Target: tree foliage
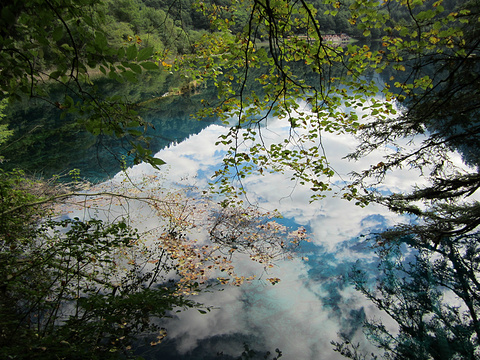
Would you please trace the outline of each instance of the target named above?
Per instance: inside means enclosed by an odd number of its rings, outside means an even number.
[[[46,1],[40,0],[28,2],[10,1],[2,7],[1,19],[0,66],[2,70],[0,85],[3,97],[20,101],[24,98],[39,98],[62,110],[65,114],[73,113],[80,124],[94,135],[104,134],[120,138],[126,137],[131,145],[130,155],[137,163],[141,160],[147,161],[156,166],[164,163],[159,159],[153,158],[148,148],[148,141],[142,130],[149,125],[138,116],[133,105],[125,99],[114,97],[104,97],[97,90],[91,79],[90,73],[95,69],[115,80],[133,82],[138,81],[138,76],[146,71],[158,70],[159,66],[153,60],[154,51],[152,47],[143,47],[139,38],[133,38],[117,49],[108,43],[107,36],[100,25],[106,15],[97,1]],[[52,97],[48,90],[51,83],[62,85],[64,90],[63,96],[58,99]]]
[[[267,268],[280,256],[284,256],[304,238],[304,231],[290,234],[288,229],[275,223],[272,215],[264,214],[255,209],[224,209],[205,200],[193,201],[178,194],[157,194],[142,198],[137,192],[140,185],[133,189],[95,192],[81,186],[78,171],[72,169],[73,184],[52,184],[32,179],[20,170],[0,171],[0,323],[0,353],[3,358],[108,358],[131,357],[133,340],[148,340],[151,347],[160,343],[167,333],[159,324],[163,318],[186,308],[195,307],[203,313],[209,309],[194,302],[191,297],[201,290],[214,285],[238,285],[251,278],[236,273],[231,260],[238,252],[247,254]],[[3,98],[20,101],[26,98],[40,98],[68,115],[76,118],[77,125],[94,134],[128,139],[134,161],[144,160],[157,167],[164,162],[151,156],[144,132],[149,124],[139,117],[134,104],[119,96],[105,97],[98,92],[90,73],[97,71],[112,80],[135,83],[146,72],[171,67],[165,61],[167,52],[157,53],[148,41],[152,28],[164,23],[163,37],[174,42],[186,34],[182,27],[174,25],[170,16],[159,11],[150,13],[141,6],[143,16],[149,15],[150,25],[137,17],[136,2],[121,2],[122,7],[95,1],[34,0],[25,2],[12,1],[2,4],[0,23],[0,86]],[[115,213],[114,209],[130,208],[127,202],[142,203],[158,217],[161,228],[140,232],[134,228],[129,212]],[[126,29],[143,32],[144,39],[134,33],[113,44],[104,22],[113,16],[128,22],[116,27],[121,32]],[[200,247],[195,238],[200,226],[211,228]],[[53,84],[60,85],[63,91],[60,99],[54,98],[49,90]],[[188,42],[183,39],[175,44],[177,51]],[[1,127],[2,140],[9,135],[6,127]],[[72,211],[80,212],[81,216],[69,216]],[[80,200],[80,210],[71,204]],[[61,206],[69,203],[69,212]],[[144,184],[153,185],[151,179]],[[138,28],[131,27],[137,21]],[[273,284],[280,280],[270,279]]]
[[[240,7],[248,9],[248,20],[241,33],[231,31],[235,5],[199,3],[200,10],[210,14],[215,31],[196,47],[203,66],[193,74],[201,78],[212,79],[219,90],[219,104],[206,104],[205,116],[213,114],[232,124],[228,133],[220,137],[219,143],[229,147],[223,169],[215,173],[222,192],[243,193],[242,181],[248,174],[280,170],[301,184],[310,186],[315,200],[331,189],[336,177],[322,143],[323,133],[353,133],[361,143],[348,159],[358,160],[379,149],[385,153],[384,159],[353,175],[353,181],[346,184],[341,191],[343,197],[360,205],[377,202],[394,211],[415,216],[419,225],[401,227],[386,233],[379,244],[387,249],[397,243],[408,244],[402,251],[417,251],[416,259],[407,265],[401,256],[395,261],[385,255],[381,264],[385,271],[376,290],[371,290],[359,276],[356,285],[381,309],[386,311],[399,325],[399,335],[390,334],[381,323],[367,322],[367,331],[391,358],[478,358],[477,314],[478,310],[476,287],[478,272],[473,254],[477,245],[478,201],[474,198],[478,188],[479,41],[478,37],[480,8],[478,1],[429,1],[417,0],[326,2],[323,15],[339,16],[340,10],[348,10],[348,21],[367,39],[373,35],[382,39],[379,44],[360,42],[340,47],[326,41],[329,30],[319,21],[318,8],[308,1],[266,0],[243,1]],[[409,193],[384,194],[382,186],[389,173],[402,167],[416,170],[427,180],[425,187],[417,187]],[[265,134],[269,119],[273,114],[291,128],[285,137],[272,141]],[[337,348],[352,358],[363,358],[356,348],[338,344]],[[446,298],[451,295],[460,305],[448,305]],[[455,152],[462,155],[464,164],[455,161]],[[230,181],[232,176],[237,178],[240,187],[234,187]]]
[[[399,226],[376,237],[378,252],[381,260],[379,268],[381,272],[376,285],[372,286],[370,275],[364,271],[357,269],[351,274],[357,288],[380,309],[398,324],[398,332],[393,333],[382,321],[372,319],[366,320],[365,331],[370,340],[381,349],[385,350],[385,359],[477,359],[480,353],[479,339],[478,238],[478,232],[443,238],[436,244],[424,241],[425,233],[421,226]],[[337,351],[342,348],[337,345]]]
[[[233,171],[241,179],[251,171],[287,171],[302,183],[308,183],[314,191],[314,198],[322,196],[321,192],[329,189],[328,179],[335,173],[330,166],[321,145],[321,133],[325,131],[335,133],[354,132],[360,127],[356,109],[361,108],[381,116],[395,111],[391,102],[369,103],[370,99],[379,91],[375,81],[365,77],[368,71],[377,68],[380,73],[386,65],[382,63],[383,54],[372,52],[368,46],[349,45],[347,50],[325,40],[326,33],[321,29],[315,16],[317,10],[311,4],[303,2],[245,1],[241,6],[249,8],[249,20],[242,32],[228,36],[219,35],[229,31],[232,23],[224,15],[235,11],[226,6],[208,5],[203,3],[199,5],[203,12],[212,12],[212,22],[218,31],[207,37],[198,45],[194,65],[194,76],[211,79],[219,89],[220,104],[206,104],[206,109],[202,116],[218,116],[228,122],[232,117],[237,124],[218,142],[231,147],[224,163],[225,167],[217,176],[227,175]],[[271,144],[262,138],[261,130],[270,115],[280,117],[290,124],[291,130],[289,137]],[[301,100],[311,105],[311,111],[304,111],[300,105]],[[342,105],[346,105],[348,110],[343,111]],[[368,20],[368,13],[361,17]]]
[[[431,359],[459,358],[473,359],[479,357],[478,298],[478,271],[475,255],[478,244],[478,203],[476,199],[478,171],[478,104],[479,42],[476,36],[480,9],[477,1],[465,1],[453,11],[441,16],[442,4],[433,3],[431,8],[412,9],[409,24],[392,29],[398,32],[395,54],[402,62],[406,76],[392,84],[400,91],[398,98],[403,100],[404,110],[398,118],[372,122],[361,133],[362,144],[352,157],[357,158],[385,144],[394,144],[401,138],[413,139],[420,134],[425,138],[409,150],[400,148],[386,157],[385,161],[357,175],[360,183],[373,178],[375,184],[381,183],[391,169],[407,166],[418,170],[429,179],[429,183],[407,194],[393,194],[387,197],[376,195],[371,198],[394,211],[415,215],[418,225],[404,225],[381,234],[379,240],[388,255],[399,243],[407,244],[403,251],[412,250],[418,253],[411,262],[401,256],[382,259],[383,278],[379,279],[376,290],[367,289],[364,282],[357,277],[357,285],[379,308],[386,311],[399,325],[399,334],[390,335],[382,323],[367,322],[367,331],[378,345],[386,350],[390,358]],[[461,154],[465,164],[459,165],[453,158],[455,151]]]
[[[113,222],[107,222],[93,218],[58,219],[50,207],[52,194],[44,194],[45,184],[27,181],[24,176],[15,177],[11,174],[3,174],[13,184],[2,181],[2,197],[16,203],[2,202],[1,267],[2,281],[1,286],[0,305],[2,328],[0,338],[2,358],[39,358],[116,358],[121,354],[129,355],[132,339],[139,334],[157,333],[161,339],[166,333],[152,320],[163,317],[176,308],[198,306],[194,302],[176,294],[176,286],[161,285],[162,272],[143,269],[148,259],[156,255],[151,251],[147,252],[141,244],[141,237],[123,218]],[[144,253],[143,262],[130,260],[130,255]],[[65,198],[72,195],[55,192],[54,198]],[[48,198],[38,198],[38,193]],[[45,210],[39,211],[39,205]]]
[[[118,184],[114,193],[101,186],[88,192],[81,183],[54,186],[28,179],[23,173],[2,173],[0,195],[2,199],[0,217],[1,274],[0,295],[1,328],[0,339],[2,357],[30,358],[115,358],[133,355],[133,341],[144,341],[153,346],[159,344],[168,333],[162,326],[162,319],[186,308],[196,308],[202,313],[209,311],[208,306],[196,303],[193,296],[206,289],[229,285],[238,286],[255,278],[250,274],[238,274],[232,260],[239,254],[245,254],[268,270],[278,259],[291,256],[292,252],[305,237],[305,230],[292,231],[274,221],[275,214],[265,214],[254,208],[223,208],[204,198],[196,199],[182,191],[175,192],[152,186],[152,178],[146,179],[132,188]],[[157,227],[137,230],[146,212]],[[268,278],[273,285],[281,279]]]
[[[0,86],[3,96],[18,100],[24,96],[44,98],[62,111],[78,116],[79,123],[93,134],[129,138],[132,158],[160,166],[163,162],[152,157],[142,129],[150,125],[139,117],[134,106],[117,97],[104,98],[97,93],[89,73],[95,69],[113,80],[135,82],[140,74],[161,68],[182,70],[193,83],[211,82],[218,88],[218,102],[205,102],[199,117],[220,117],[230,128],[217,142],[229,148],[222,167],[215,175],[223,194],[243,194],[242,180],[250,173],[283,172],[312,190],[312,200],[320,199],[336,179],[322,142],[323,133],[352,133],[361,143],[348,158],[356,160],[378,150],[386,151],[383,160],[354,175],[352,183],[342,184],[341,196],[363,206],[373,201],[386,205],[391,210],[416,216],[418,225],[401,227],[381,235],[383,276],[376,290],[368,289],[359,273],[356,279],[358,288],[399,324],[399,334],[391,335],[381,323],[367,322],[367,330],[391,358],[476,357],[478,348],[477,229],[479,221],[478,202],[472,198],[479,186],[478,161],[479,57],[479,4],[477,0],[455,2],[444,0],[359,0],[314,2],[305,0],[179,1],[125,1],[99,3],[89,0],[11,0],[2,6],[0,22]],[[42,203],[22,174],[2,174],[2,240],[6,279],[2,287],[2,307],[17,309],[6,318],[22,337],[30,338],[34,350],[51,349],[53,336],[71,327],[58,351],[79,333],[85,334],[86,347],[103,352],[102,341],[111,335],[117,352],[123,349],[123,321],[117,317],[106,323],[95,309],[111,310],[112,316],[125,316],[134,333],[151,322],[142,323],[143,316],[162,316],[174,305],[190,305],[183,297],[204,275],[187,259],[197,257],[217,264],[229,276],[219,276],[220,282],[242,281],[229,266],[229,251],[244,251],[268,264],[272,249],[284,249],[276,234],[282,227],[257,223],[251,215],[225,207],[208,234],[219,243],[218,249],[197,249],[185,236],[190,224],[183,217],[188,207],[167,208],[151,205],[176,225],[159,235],[169,264],[180,278],[181,289],[151,288],[159,275],[154,269],[147,278],[137,272],[139,262],[132,260],[123,271],[112,265],[111,251],[125,252],[137,245],[134,232],[122,221],[105,224],[97,218],[54,223],[39,220],[47,214],[30,205]],[[406,167],[418,170],[429,182],[407,194],[384,194],[377,190],[391,171]],[[291,128],[286,137],[273,141],[264,136],[270,115],[278,118]],[[326,36],[341,29],[363,40],[381,38],[380,43],[358,42],[339,46]],[[44,83],[59,83],[66,89],[61,100],[52,100]],[[398,255],[397,242],[415,251],[416,259],[407,265]],[[98,276],[123,277],[125,286],[118,287]],[[470,167],[459,166],[451,155],[456,150]],[[42,290],[32,294],[27,285],[33,277]],[[166,300],[164,307],[150,309],[147,299],[163,304],[156,296]],[[97,261],[106,264],[104,273],[92,275]],[[451,293],[460,306],[447,306],[444,298]],[[269,232],[263,247],[249,245]],[[46,267],[48,274],[38,279],[37,266]],[[180,55],[172,68],[168,54]],[[359,358],[355,347],[344,353]],[[212,255],[216,251],[222,251],[227,246],[227,255]],[[145,291],[147,295],[143,301],[136,294]],[[109,304],[125,310],[116,313]],[[92,236],[99,242],[90,248]],[[232,177],[241,185],[234,188]],[[191,29],[197,20],[200,28]],[[407,139],[409,146],[399,145]]]
[[[321,145],[322,133],[356,133],[363,142],[349,158],[356,159],[390,143],[395,147],[399,138],[407,138],[439,129],[410,154],[400,150],[388,155],[381,166],[374,165],[359,176],[357,184],[362,184],[362,179],[380,179],[389,169],[406,165],[423,168],[434,163],[455,145],[454,140],[466,137],[459,134],[445,140],[443,130],[452,128],[452,123],[443,125],[433,121],[439,117],[447,121],[449,109],[464,109],[454,115],[464,114],[465,124],[471,124],[467,117],[476,110],[476,80],[475,71],[478,43],[473,35],[477,26],[477,13],[473,3],[456,12],[450,12],[439,2],[389,2],[384,4],[356,2],[346,5],[330,1],[329,15],[336,16],[338,8],[348,7],[351,22],[357,24],[367,39],[373,29],[381,29],[383,35],[381,47],[375,51],[371,45],[352,43],[344,48],[325,40],[325,29],[321,28],[315,16],[317,9],[309,2],[271,1],[245,1],[239,6],[249,8],[249,20],[241,33],[233,33],[227,37],[222,34],[232,28],[227,14],[234,13],[235,6],[199,3],[201,10],[212,15],[212,23],[217,30],[198,45],[193,74],[201,79],[212,79],[219,89],[219,104],[207,104],[204,116],[213,114],[227,121],[233,118],[237,123],[218,142],[231,147],[219,176],[235,173],[240,179],[250,172],[286,171],[302,183],[309,184],[314,192],[313,199],[322,196],[321,192],[330,189],[329,180],[334,174]],[[269,115],[278,116],[291,126],[288,137],[270,144],[260,135]],[[369,199],[357,196],[358,187],[348,187],[344,196],[366,203]],[[410,21],[401,21],[393,15],[400,7],[410,14]],[[396,116],[398,104],[404,104],[408,110]],[[392,75],[383,84],[375,74]],[[299,99],[311,105],[307,112],[299,105]],[[458,129],[462,122],[452,119]]]

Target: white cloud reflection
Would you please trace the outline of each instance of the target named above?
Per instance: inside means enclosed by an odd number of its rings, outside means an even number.
[[[237,258],[235,262],[237,272],[242,275],[256,274],[259,279],[241,287],[226,287],[223,291],[200,294],[195,300],[213,306],[214,310],[206,314],[191,310],[179,313],[164,324],[168,329],[168,342],[158,348],[158,353],[153,352],[152,358],[213,359],[217,352],[238,357],[243,349],[242,342],[247,341],[252,348],[265,351],[280,348],[285,359],[316,359],[335,360],[344,358],[333,351],[330,341],[337,339],[337,334],[344,333],[363,343],[366,352],[375,351],[361,335],[361,324],[365,316],[378,318],[382,316],[374,306],[353,289],[347,278],[352,265],[357,262],[361,267],[374,268],[376,259],[372,252],[358,240],[360,235],[392,225],[403,219],[376,204],[362,208],[329,193],[325,199],[309,204],[311,192],[308,186],[294,185],[288,175],[277,174],[251,175],[243,183],[247,190],[249,201],[267,210],[277,209],[284,217],[287,223],[305,227],[309,230],[311,243],[304,246],[299,257],[289,261],[278,262],[277,266],[265,273],[260,265],[242,257]],[[159,152],[156,156],[168,162],[168,171],[164,173],[166,187],[181,184],[195,185],[202,189],[207,187],[209,178],[220,165],[225,151],[214,145],[226,128],[218,125],[211,125],[198,134]],[[322,143],[329,161],[338,174],[332,181],[348,180],[350,171],[360,171],[380,162],[388,149],[373,153],[367,158],[354,163],[341,159],[355,148],[356,142],[351,135],[323,134]],[[407,168],[389,173],[380,190],[396,192],[406,191],[424,181],[420,174]],[[277,135],[289,130],[281,120],[269,119],[267,127],[263,129],[265,142],[275,141]],[[157,173],[148,165],[142,164],[129,169],[129,177],[134,178]],[[281,281],[273,286],[264,280],[268,277],[279,277]],[[387,318],[384,323],[394,331],[396,325]],[[112,181],[113,185],[122,180],[123,175],[119,174]],[[148,222],[148,216],[144,216],[144,227],[155,226]],[[455,155],[454,160],[461,164],[460,156]]]
[[[203,359],[214,358],[217,352],[238,357],[243,349],[242,342],[247,341],[252,348],[265,351],[280,348],[285,359],[316,359],[335,360],[344,358],[333,351],[330,341],[336,340],[339,332],[345,333],[364,343],[366,351],[371,352],[373,348],[362,338],[360,327],[365,314],[379,316],[378,311],[350,286],[346,275],[357,260],[364,266],[374,266],[375,257],[364,247],[357,245],[359,235],[394,224],[400,218],[377,205],[360,208],[352,203],[329,194],[325,199],[309,204],[311,192],[308,187],[298,185],[294,187],[285,174],[269,174],[262,176],[258,174],[245,179],[249,200],[267,210],[278,209],[288,222],[307,227],[310,232],[311,243],[304,247],[302,255],[309,260],[304,262],[300,257],[290,261],[281,261],[266,274],[262,274],[262,267],[246,259],[236,259],[236,271],[243,275],[257,274],[260,279],[241,287],[228,287],[219,292],[202,293],[194,299],[216,308],[205,315],[193,310],[178,313],[164,324],[168,330],[168,342],[158,348],[158,354],[153,353],[152,358],[167,358]],[[225,128],[217,125],[212,125],[183,142],[160,151],[157,155],[168,163],[168,171],[165,175],[166,185],[175,183],[194,184],[200,188],[206,188],[210,176],[219,165],[223,155],[222,151],[215,143]],[[380,162],[383,153],[377,153],[362,162],[350,162],[341,159],[356,145],[351,136],[326,134],[323,139],[329,160],[345,181],[350,171],[365,169],[368,164]],[[419,176],[405,169],[389,176],[385,184],[390,190],[399,191],[406,190],[419,181]],[[129,169],[129,176],[133,178],[156,173],[150,166],[142,164]],[[271,120],[268,124],[269,136],[285,131],[281,122]],[[265,277],[280,277],[281,281],[273,286],[266,281]],[[123,175],[119,174],[112,180],[113,184],[121,180]],[[174,346],[177,355],[165,355],[172,353],[168,346]]]

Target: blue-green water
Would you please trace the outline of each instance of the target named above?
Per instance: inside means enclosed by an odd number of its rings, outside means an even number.
[[[40,100],[29,102],[30,105],[14,105],[7,114],[8,118],[13,119],[8,127],[16,132],[8,145],[2,150],[5,160],[3,167],[7,169],[20,168],[31,174],[47,177],[68,174],[69,170],[78,169],[81,177],[93,182],[103,181],[115,175],[121,168],[121,158],[131,149],[127,138],[113,139],[109,136],[94,136],[83,130],[81,125],[77,124],[73,116],[62,119],[60,110]],[[191,96],[161,97],[154,98],[147,113],[140,107],[139,112],[146,121],[150,122],[152,126],[145,134],[150,138],[148,147],[154,153],[174,143],[181,142],[191,135],[199,132],[213,122],[212,118],[200,121],[190,116],[199,106],[199,96]],[[127,157],[127,163],[132,161]]]

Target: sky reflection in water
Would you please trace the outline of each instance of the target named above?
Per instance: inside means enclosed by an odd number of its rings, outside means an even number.
[[[339,333],[344,333],[364,343],[360,325],[365,317],[382,316],[371,304],[355,291],[348,280],[348,274],[353,264],[373,270],[376,266],[376,259],[371,249],[361,241],[360,236],[390,226],[402,219],[375,204],[362,208],[330,194],[323,200],[309,204],[311,192],[307,186],[294,185],[285,174],[250,175],[244,182],[250,201],[267,210],[278,209],[289,225],[304,226],[309,230],[311,242],[302,246],[300,255],[292,260],[280,261],[265,274],[261,265],[246,258],[236,260],[236,271],[243,275],[257,274],[258,280],[240,287],[228,287],[221,291],[200,294],[196,300],[217,308],[206,314],[194,310],[179,313],[163,325],[168,329],[168,341],[142,354],[148,359],[215,359],[218,352],[237,357],[242,353],[244,341],[253,349],[265,352],[280,348],[285,359],[344,359],[333,351],[330,341],[337,340]],[[164,186],[195,185],[201,189],[206,188],[210,176],[220,165],[224,152],[220,147],[214,145],[219,135],[225,132],[225,126],[211,125],[198,134],[159,152],[157,156],[168,162]],[[329,161],[341,176],[332,180],[341,181],[349,178],[348,173],[354,170],[358,171],[381,161],[383,153],[379,151],[360,162],[353,163],[341,159],[356,146],[354,139],[349,135],[323,134],[323,142]],[[423,180],[417,174],[405,168],[389,175],[383,185],[383,191],[406,191]],[[267,141],[288,130],[281,121],[269,119],[265,135]],[[133,178],[156,173],[149,165],[142,164],[129,169],[129,176]],[[273,286],[264,279],[268,277],[279,277],[281,281]],[[113,186],[123,178],[120,173],[110,182]],[[365,342],[365,351],[375,350]],[[385,325],[394,327],[386,318]]]
[[[375,258],[368,247],[359,243],[358,237],[373,230],[378,230],[394,223],[398,218],[384,209],[373,205],[363,209],[349,202],[330,195],[323,200],[309,204],[310,191],[308,187],[293,184],[285,174],[268,174],[264,176],[253,175],[245,180],[249,200],[267,210],[278,209],[288,222],[297,226],[304,226],[309,230],[311,242],[302,247],[300,257],[279,262],[265,274],[260,264],[254,263],[248,259],[235,261],[238,273],[248,275],[256,273],[258,280],[240,287],[227,287],[223,291],[199,294],[197,301],[217,307],[205,315],[193,310],[180,313],[165,323],[168,333],[168,341],[143,355],[147,357],[167,359],[196,359],[215,358],[217,352],[238,357],[243,349],[243,342],[247,342],[251,348],[261,351],[280,349],[285,359],[341,359],[340,355],[332,351],[331,341],[337,339],[337,334],[341,332],[351,335],[357,334],[357,340],[362,341],[360,326],[365,315],[370,317],[376,313],[375,308],[353,289],[348,280],[348,273],[355,261],[366,267],[376,267]],[[214,145],[219,135],[225,132],[225,127],[212,125],[181,143],[160,151],[157,155],[168,163],[166,183],[194,184],[201,189],[206,187],[210,176],[219,165],[224,153],[221,148]],[[354,140],[348,135],[325,135],[323,140],[329,160],[345,180],[349,171],[362,169],[366,163],[350,163],[340,159],[354,147]],[[419,179],[406,171],[388,179],[386,186],[397,191],[408,188]],[[129,174],[133,178],[155,173],[149,165],[141,164],[130,169]],[[288,130],[282,127],[282,122],[269,119],[267,138]],[[279,277],[281,282],[273,286],[264,279],[268,277]],[[372,163],[380,161],[381,154],[375,154],[367,162]],[[121,179],[120,174],[112,180],[112,184]]]

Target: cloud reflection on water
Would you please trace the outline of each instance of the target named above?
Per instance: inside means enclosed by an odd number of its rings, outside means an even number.
[[[242,350],[242,343],[246,338],[252,348],[272,351],[276,348],[280,348],[285,359],[344,359],[332,350],[331,340],[337,340],[337,333],[356,334],[357,341],[362,341],[360,326],[365,316],[380,316],[373,306],[354,290],[348,281],[348,273],[354,263],[358,262],[365,267],[375,267],[376,261],[369,247],[359,244],[359,236],[374,230],[379,230],[398,221],[399,217],[376,205],[361,208],[330,194],[323,200],[309,204],[311,192],[307,186],[293,186],[288,176],[280,174],[258,175],[249,176],[244,182],[250,201],[267,210],[278,209],[287,221],[309,228],[311,243],[302,248],[302,256],[290,261],[281,261],[265,275],[261,266],[248,260],[236,260],[236,267],[239,273],[262,275],[258,280],[239,288],[229,287],[220,292],[202,293],[196,300],[217,308],[205,315],[193,310],[180,313],[166,323],[170,340],[153,353],[152,358],[173,358],[198,359],[215,358],[216,351],[238,357]],[[209,177],[220,164],[224,154],[220,148],[214,145],[219,135],[225,131],[224,127],[212,125],[191,138],[161,151],[156,155],[169,163],[166,183],[194,184],[201,189],[207,186]],[[327,135],[323,136],[323,143],[328,152],[329,161],[342,176],[333,181],[347,180],[349,171],[364,169],[370,163],[375,163],[381,160],[382,153],[373,154],[367,161],[354,163],[342,159],[356,144],[350,135]],[[386,186],[397,191],[408,190],[419,178],[407,170],[402,170],[387,179]],[[129,170],[130,177],[141,176],[155,171],[147,165],[142,164]],[[268,123],[270,134],[284,132],[281,122],[272,120]],[[282,278],[281,282],[273,286],[264,280],[267,276]],[[175,346],[176,356],[172,350],[168,346]],[[366,343],[367,351],[373,351]]]
[[[354,263],[364,268],[376,269],[376,258],[371,249],[360,240],[360,236],[383,229],[400,221],[400,217],[375,204],[362,208],[331,194],[319,201],[309,203],[311,192],[308,186],[295,185],[287,175],[277,173],[265,175],[252,174],[243,181],[250,201],[266,210],[277,209],[285,218],[284,223],[305,227],[309,230],[311,243],[302,246],[299,256],[289,261],[281,261],[265,275],[261,265],[246,259],[237,258],[236,270],[245,276],[256,274],[260,279],[240,287],[226,287],[224,291],[200,294],[196,300],[216,308],[205,315],[193,310],[180,313],[165,323],[169,334],[168,341],[152,351],[151,359],[214,359],[217,352],[238,357],[243,349],[242,342],[247,341],[252,348],[265,351],[280,348],[285,359],[316,359],[335,360],[344,358],[332,350],[331,340],[336,340],[338,332],[346,334],[365,344],[365,350],[369,352],[375,350],[361,337],[361,325],[364,318],[382,316],[374,306],[353,289],[348,280],[348,273]],[[211,175],[220,165],[226,150],[214,145],[226,128],[218,125],[212,125],[181,143],[160,151],[157,155],[169,164],[164,186],[194,185],[201,189],[206,188]],[[365,170],[371,164],[379,163],[390,149],[374,152],[361,161],[351,162],[341,159],[355,148],[357,142],[348,134],[322,134],[322,141],[328,160],[337,173],[332,180],[333,189],[349,179],[349,172]],[[404,192],[425,181],[419,174],[407,168],[389,173],[379,190],[390,192]],[[266,142],[275,141],[278,135],[290,131],[281,120],[269,119],[263,135]],[[142,164],[129,169],[130,177],[149,175],[155,172],[150,166]],[[282,280],[274,286],[265,281],[265,277],[278,277]],[[393,322],[384,318],[385,325],[395,329]],[[400,146],[408,146],[406,142]]]

